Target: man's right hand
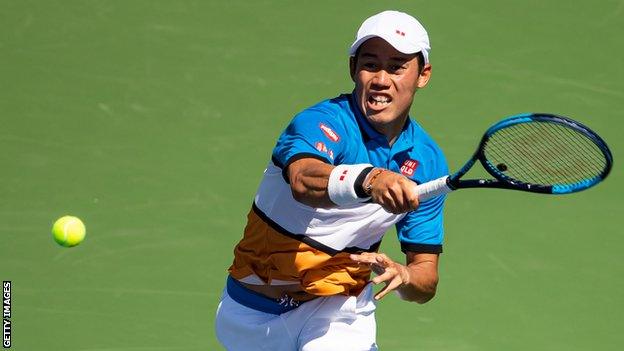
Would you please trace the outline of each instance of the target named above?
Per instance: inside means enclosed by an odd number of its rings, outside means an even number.
[[[376,175],[382,168],[375,168],[369,174],[363,185],[365,190],[370,187],[369,193],[373,202],[381,205],[386,211],[397,214],[404,213],[418,209],[419,203],[418,196],[415,191],[415,183],[409,179],[402,175],[385,169]]]

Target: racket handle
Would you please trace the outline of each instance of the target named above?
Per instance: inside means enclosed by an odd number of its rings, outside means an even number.
[[[451,192],[454,190],[450,188],[447,183],[448,176],[443,176],[443,177],[424,183],[417,185],[415,190],[417,193],[420,201],[425,201],[431,198]]]

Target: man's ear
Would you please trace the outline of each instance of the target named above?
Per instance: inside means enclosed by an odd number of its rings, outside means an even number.
[[[423,88],[427,85],[430,79],[431,75],[431,65],[429,64],[425,64],[422,71],[418,77],[417,80],[417,85],[418,89]]]
[[[356,82],[355,81],[355,75],[356,65],[356,61],[354,56],[350,56],[349,58],[349,62],[350,74],[352,81]]]

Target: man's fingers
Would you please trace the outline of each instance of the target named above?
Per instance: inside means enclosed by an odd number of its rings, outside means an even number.
[[[377,276],[371,280],[374,284],[378,284],[382,282],[385,282],[392,279],[396,276],[396,272],[390,270],[386,270],[385,272]]]
[[[400,195],[402,199],[400,202],[403,206],[401,211],[406,212],[412,211],[417,209],[419,205],[418,196],[413,190],[412,186],[406,183],[402,188],[402,192]]]
[[[373,202],[377,203],[383,207],[387,212],[398,214],[416,210],[419,204],[417,195],[414,190],[415,184],[412,180],[398,173],[388,171],[381,173],[375,182],[373,187],[372,194]]]
[[[374,196],[374,201],[382,206],[388,212],[397,214],[411,211],[417,209],[419,204],[417,195],[413,193],[411,185],[405,184],[394,184],[376,196]]]
[[[395,213],[403,213],[406,206],[405,205],[402,187],[400,183],[396,183],[388,189],[389,195],[392,199],[394,206]]]
[[[364,252],[360,254],[350,254],[350,259],[360,263],[376,264],[387,265],[388,261],[392,262],[385,254],[381,253],[368,252]]]
[[[359,254],[352,254],[350,255],[350,259],[359,263],[366,264],[372,264],[377,263],[375,254],[369,253],[363,252],[365,253]]]
[[[409,186],[405,188],[404,197],[405,195],[405,202],[408,207],[408,211],[416,210],[418,208],[419,204],[419,199],[417,193],[413,190],[412,186]]]
[[[375,300],[379,300],[382,298],[391,291],[396,289],[397,288],[402,284],[402,279],[398,276],[394,276],[396,277],[389,282],[388,282],[386,286],[374,296]]]
[[[359,255],[355,254],[351,254],[350,257],[353,261],[357,262],[360,264],[364,264],[369,265],[371,269],[375,274],[380,275],[386,271],[385,268],[387,265],[383,254],[371,253],[363,253]]]
[[[408,199],[410,206],[410,210],[416,210],[419,206],[419,200],[418,196],[412,195],[411,194],[409,199]]]
[[[380,254],[376,254],[375,258],[377,263],[387,266],[390,262],[393,262],[383,253],[378,253]]]
[[[398,208],[403,212],[408,212],[414,210],[418,207],[418,197],[414,189],[414,182],[405,177],[401,176],[397,181],[394,187],[394,195],[396,199],[395,203],[399,204]]]
[[[385,273],[386,271],[384,267],[377,264],[371,264],[370,267],[373,272],[377,275],[381,275]]]
[[[367,264],[378,275],[370,281],[375,284],[385,283],[385,287],[375,295],[375,299],[378,300],[384,297],[388,292],[396,289],[404,283],[404,278],[401,274],[404,267],[401,265],[396,263],[384,254],[382,253],[365,253],[358,254],[351,254],[349,258],[361,264]]]
[[[380,205],[387,211],[391,213],[396,213],[396,205],[394,200],[390,194],[388,193],[384,193],[386,194],[382,194],[382,196],[379,202]]]

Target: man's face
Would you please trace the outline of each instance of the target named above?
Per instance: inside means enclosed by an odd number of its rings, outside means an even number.
[[[361,111],[376,128],[384,130],[399,123],[401,128],[408,114],[416,90],[425,86],[428,82],[431,70],[428,63],[419,76],[417,54],[404,54],[398,51],[384,40],[380,38],[372,38],[361,44],[357,60],[351,60],[351,75],[355,85],[355,91]]]

